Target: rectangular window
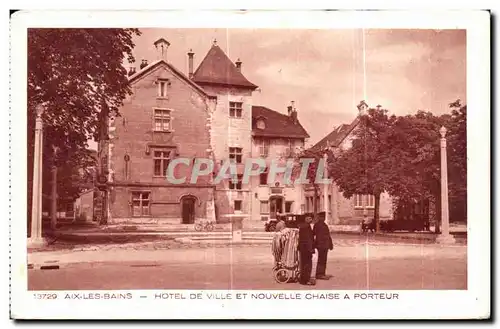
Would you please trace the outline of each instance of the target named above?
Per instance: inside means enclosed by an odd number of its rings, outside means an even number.
[[[241,118],[242,116],[242,107],[243,103],[241,102],[229,102],[229,109],[230,117],[237,118]]]
[[[154,176],[159,176],[166,177],[167,175],[167,169],[170,161],[171,151],[154,151],[154,157],[153,155],[154,163]]]
[[[158,80],[158,97],[163,98],[167,97],[167,92],[168,80]]]
[[[232,190],[240,190],[242,189],[242,185],[243,175],[237,175],[237,178],[238,182],[236,183],[234,183],[232,179],[229,182],[229,188]]]
[[[369,208],[374,208],[375,204],[375,199],[374,195],[367,195],[366,198],[366,207]]]
[[[150,216],[150,192],[132,192],[132,214],[134,217],[149,216]]]
[[[171,115],[170,110],[160,109],[155,109],[154,112],[154,130],[157,131],[171,131]]]
[[[237,211],[242,211],[242,201],[240,200],[235,200],[234,203],[234,210]]]
[[[260,201],[260,213],[263,214],[268,214],[269,212],[269,202],[267,201]]]
[[[229,150],[229,157],[230,161],[238,163],[242,163],[242,148],[236,147],[230,147]]]
[[[285,204],[285,213],[291,213],[292,211],[293,201],[286,201]]]
[[[261,139],[259,142],[259,153],[260,157],[266,158],[269,156],[270,142],[268,139]]]
[[[362,195],[356,194],[358,195],[354,195],[355,200],[354,198],[355,206],[357,208],[365,208],[363,207],[370,208],[374,208],[375,200],[374,196],[372,195]]]
[[[327,208],[330,213],[331,210],[332,200],[332,196],[330,195],[328,195],[328,204]]]
[[[267,185],[268,176],[268,172],[265,172],[261,173],[259,177],[260,179],[260,180],[259,184],[262,185]]]

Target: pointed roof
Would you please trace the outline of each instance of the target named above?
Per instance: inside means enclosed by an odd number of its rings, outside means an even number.
[[[235,64],[231,61],[220,47],[215,42],[194,73],[193,77],[193,81],[199,84],[217,84],[222,85],[244,87],[256,90],[257,86],[246,79],[244,75],[236,68]]]
[[[320,149],[324,149],[328,147],[338,147],[344,140],[355,128],[360,122],[359,117],[357,117],[349,124],[343,124],[339,126],[313,146],[312,149],[318,150]]]
[[[168,45],[169,47],[170,43],[166,40],[167,39],[161,38],[156,41],[154,43],[155,46],[160,43],[164,43]]]
[[[294,122],[291,117],[263,106],[252,106],[252,135],[258,137],[305,138],[309,138],[308,133],[298,121]],[[265,123],[265,129],[257,129],[257,122],[259,119],[263,119]]]
[[[170,64],[163,60],[158,60],[144,67],[129,77],[129,84],[139,79],[147,73],[157,67],[161,65],[165,65],[167,67],[175,74],[180,78],[190,85],[198,92],[204,96],[211,98],[216,98],[216,96],[208,94],[207,92],[194,82],[190,79],[174,66]]]

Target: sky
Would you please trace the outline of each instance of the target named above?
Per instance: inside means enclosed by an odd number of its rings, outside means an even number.
[[[253,105],[262,105],[283,113],[293,99],[300,121],[311,137],[308,144],[314,144],[342,123],[350,123],[358,113],[356,106],[363,99],[371,106],[381,105],[391,113],[399,115],[414,113],[418,110],[427,110],[437,114],[449,112],[448,104],[458,98],[466,103],[466,30],[364,30],[332,29],[328,30],[268,29],[141,29],[142,35],[135,39],[134,55],[137,67],[143,58],[151,62],[157,59],[153,42],[162,37],[169,41],[168,61],[186,74],[188,65],[187,53],[191,48],[195,54],[194,65],[196,69],[216,39],[218,44],[233,62],[239,58],[242,62],[242,72],[248,80],[260,87],[253,95]]]

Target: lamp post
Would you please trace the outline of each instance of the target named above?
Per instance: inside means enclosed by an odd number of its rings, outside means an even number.
[[[447,157],[446,134],[447,130],[444,126],[440,128],[439,132],[441,136],[440,141],[441,168],[441,233],[438,237],[436,241],[442,244],[451,244],[455,242],[454,237],[450,234],[449,229],[449,214],[448,191]]]
[[[33,181],[32,190],[32,205],[31,228],[30,238],[28,240],[28,247],[38,247],[44,245],[45,241],[42,237],[42,167],[43,145],[43,124],[42,115],[44,111],[44,105],[39,105],[36,109],[35,136],[34,145]]]

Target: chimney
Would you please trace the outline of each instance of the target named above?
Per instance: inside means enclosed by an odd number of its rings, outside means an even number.
[[[128,74],[128,76],[130,76],[136,73],[136,68],[132,66],[133,67],[130,67]]]
[[[288,113],[294,124],[297,124],[298,121],[297,116],[297,112],[294,103],[296,102],[292,101],[291,100],[291,104],[292,105],[288,106]]]
[[[368,105],[367,104],[363,99],[357,107],[359,112],[359,116],[363,116],[363,115],[367,114]]]
[[[242,63],[240,59],[238,58],[236,62],[235,61],[236,68],[240,73],[241,71],[241,67]]]
[[[147,60],[145,60],[143,59],[140,65],[140,68],[141,70],[147,66],[148,66],[148,64]]]
[[[167,60],[167,51],[170,44],[168,41],[163,38],[161,38],[154,42],[154,43],[157,53],[157,60],[162,60],[166,62]]]
[[[297,124],[298,122],[297,113],[298,112],[294,109],[291,114],[291,117],[294,124]]]
[[[194,54],[191,48],[190,51],[187,53],[188,57],[188,75],[191,80],[193,77],[193,60]]]

